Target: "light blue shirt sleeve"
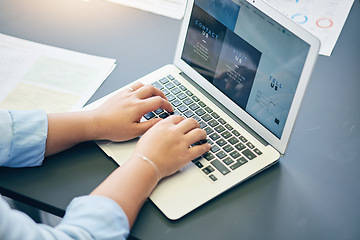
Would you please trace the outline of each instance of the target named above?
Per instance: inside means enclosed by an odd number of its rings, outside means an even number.
[[[100,196],[82,196],[74,199],[69,205],[62,221],[57,227],[53,228],[44,224],[38,224],[25,214],[19,211],[11,209],[4,199],[0,196],[0,240],[43,240],[59,239],[63,240],[72,239],[126,239],[129,233],[129,225],[127,217],[123,210],[116,202],[108,198]],[[42,164],[44,157],[48,126],[47,115],[43,110],[27,111],[10,111],[0,110],[0,166],[19,167],[37,166]]]
[[[37,166],[41,165],[44,158],[48,126],[47,115],[43,110],[23,111],[12,111],[0,110],[0,166],[15,167],[22,167]]]
[[[112,200],[108,198],[100,196],[82,196],[74,199],[69,205],[65,215],[61,223],[54,228],[44,224],[38,224],[25,214],[19,211],[11,209],[4,200],[0,197],[0,239],[5,240],[70,240],[75,239],[79,240],[92,239],[117,240],[127,239],[129,232],[129,224],[125,214],[119,205]]]

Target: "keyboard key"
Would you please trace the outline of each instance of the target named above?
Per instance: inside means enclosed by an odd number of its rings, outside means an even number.
[[[224,175],[228,174],[231,171],[227,169],[219,160],[216,159],[210,163],[219,171]]]
[[[191,110],[195,111],[195,109],[196,111],[199,107],[200,106],[195,103],[194,103],[189,106]]]
[[[216,145],[212,145],[211,150],[211,152],[215,153],[220,150],[220,149],[221,148]]]
[[[221,151],[217,153],[216,152],[216,156],[220,159],[222,159],[227,156],[225,152]]]
[[[177,80],[176,79],[174,80],[173,81],[174,84],[179,86],[180,85],[182,84]]]
[[[165,78],[160,79],[159,82],[163,84],[165,84],[169,82],[169,79],[164,77]]]
[[[227,140],[233,145],[237,143],[238,142],[240,141],[235,137],[231,137],[231,138]]]
[[[225,140],[221,138],[222,139],[217,140],[216,143],[221,147],[225,145],[226,144],[227,144],[226,140]]]
[[[247,139],[243,136],[241,136],[239,137],[241,141],[245,143],[246,141],[247,143]]]
[[[201,122],[201,120],[197,115],[193,115],[193,117],[191,118],[193,118],[199,122]],[[204,124],[206,124],[205,122]],[[203,128],[202,126],[201,128]]]
[[[176,96],[181,100],[182,100],[186,98],[188,96],[184,93],[180,93]]]
[[[232,136],[232,134],[228,131],[226,131],[220,134],[226,139]]]
[[[206,114],[200,118],[204,119],[203,120],[207,122],[213,118],[208,114]]]
[[[204,173],[208,175],[209,174],[214,171],[216,170],[210,166],[209,166],[201,170],[204,172]]]
[[[225,129],[222,125],[219,125],[215,127],[214,130],[218,132],[219,133],[223,132]]]
[[[218,125],[219,123],[214,119],[213,119],[207,123],[212,127],[214,127]]]
[[[153,112],[150,112],[146,114],[145,113],[144,118],[148,120],[156,116],[155,115]]]
[[[259,155],[263,154],[262,153],[259,149],[255,148],[257,149],[254,149],[254,152]]]
[[[175,85],[171,82],[168,83],[164,86],[168,89],[171,89],[175,87]]]
[[[212,173],[210,176],[209,174],[209,178],[214,181],[218,180],[217,179]]]
[[[201,107],[205,108],[203,107],[206,107],[206,104],[204,102],[200,101],[198,103]]]
[[[189,96],[193,96],[193,93],[191,91],[187,90],[185,93]]]
[[[222,160],[226,165],[229,165],[233,163],[235,161],[233,160],[229,157],[226,158]]]
[[[170,91],[164,88],[161,90],[165,95],[167,95],[171,92]]]
[[[193,95],[192,98],[195,102],[197,102],[201,100],[197,97]]]
[[[171,94],[170,93],[167,97],[168,101],[170,102],[174,100],[175,99],[177,98],[173,95]]]
[[[153,86],[161,90],[164,88],[159,82],[155,82],[151,84]]]
[[[189,110],[185,112],[184,115],[185,117],[190,118],[195,115],[194,114],[192,111]]]
[[[208,152],[204,154],[203,153],[203,157],[208,161],[210,161],[216,157],[212,154],[213,153]]]
[[[205,111],[202,109],[200,108],[196,110],[195,113],[199,116],[201,116],[205,114]]]
[[[199,122],[200,128],[203,129],[208,125],[204,122],[202,121],[199,120],[201,119],[197,120],[195,117],[197,116],[195,115],[192,117]]]
[[[254,159],[256,156],[251,150],[247,149],[242,152],[243,156],[244,155],[250,160]]]
[[[216,133],[214,132],[213,134],[209,135],[210,138],[214,141],[215,141],[221,137]]]
[[[224,119],[220,118],[218,120],[220,124],[225,125],[226,123],[226,121]]]
[[[230,153],[230,156],[235,159],[239,157],[241,155],[238,151],[234,151]]]
[[[246,145],[251,149],[253,149],[255,146],[250,142],[249,141]]]
[[[237,137],[241,136],[240,135],[240,134],[237,130],[233,130],[232,133]]]
[[[193,100],[189,98],[187,98],[184,100],[182,101],[187,105],[189,105],[193,103]]]
[[[164,112],[160,114],[159,117],[163,119],[167,118],[167,117],[171,115],[167,112]]]
[[[223,150],[225,150],[226,152],[230,152],[235,149],[230,145],[229,144],[225,146],[224,145]]]
[[[171,104],[175,107],[177,107],[181,105],[182,104],[180,100],[177,99],[171,102]]]
[[[194,163],[200,160],[201,158],[202,157],[198,157],[192,160],[193,164]]]
[[[160,108],[154,111],[154,112],[159,115],[160,114],[164,111],[164,110]]]
[[[234,170],[247,162],[247,160],[245,160],[242,156],[240,159],[235,162],[237,163],[235,163],[229,167],[233,170]]]
[[[216,119],[220,117],[216,112],[212,112],[211,115]]]
[[[233,128],[230,124],[226,124],[225,126],[228,130],[232,131],[230,130],[233,130]]]
[[[206,131],[207,135],[209,135],[215,131],[211,128],[210,127],[206,127],[204,130]]]
[[[203,164],[199,161],[197,161],[193,163],[199,168],[202,168],[203,166]]]
[[[175,79],[172,75],[168,75],[167,78],[171,79],[169,80],[174,80]]]
[[[175,95],[179,94],[181,91],[179,88],[173,88],[172,90],[171,88],[171,92]]]
[[[240,151],[246,148],[247,147],[243,144],[241,143],[237,143],[239,144],[235,145],[235,148],[239,150]]]
[[[186,91],[187,89],[184,85],[180,85],[179,87],[182,91]]]
[[[180,112],[184,112],[188,110],[188,107],[186,105],[182,105],[178,107],[178,109]]]

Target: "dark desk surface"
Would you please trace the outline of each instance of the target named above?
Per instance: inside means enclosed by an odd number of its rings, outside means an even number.
[[[178,221],[167,220],[150,201],[146,202],[132,230],[132,235],[144,239],[360,239],[360,173],[360,124],[360,80],[360,2],[356,0],[331,57],[320,56],[307,92],[287,154],[277,165],[223,194]],[[117,67],[93,97],[92,101],[172,61],[181,22],[171,19],[99,0],[82,1],[78,0],[0,0],[0,32],[9,35],[68,49],[117,59]],[[0,169],[0,193],[58,215],[62,216],[67,205],[73,197],[89,193],[117,166],[92,142],[86,142],[55,156],[47,158],[42,167],[23,169]]]

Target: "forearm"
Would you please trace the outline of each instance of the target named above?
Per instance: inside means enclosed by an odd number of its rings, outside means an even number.
[[[117,169],[101,184],[90,194],[93,195],[101,195],[112,199],[120,205],[126,214],[128,218],[130,226],[132,226],[141,207],[157,184],[158,181],[156,172],[150,164],[134,154],[128,161],[127,163]]]
[[[96,140],[97,136],[96,129],[91,111],[85,111],[81,112],[77,112],[61,113],[48,114],[48,134],[46,144],[45,156],[51,155],[66,149],[75,145],[80,142],[91,140]]]

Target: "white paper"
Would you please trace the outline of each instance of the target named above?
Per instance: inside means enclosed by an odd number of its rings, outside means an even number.
[[[0,108],[25,110],[34,109],[42,109],[49,113],[54,112],[58,112],[71,111],[79,109],[85,104],[115,67],[115,59],[104,58],[76,52],[41,44],[1,34],[0,36]]]
[[[295,22],[302,26],[314,35],[320,40],[321,44],[320,54],[330,56],[344,25],[354,0],[278,0],[265,0],[265,1],[291,19]]]
[[[183,18],[185,11],[187,0],[108,0],[108,1],[140,9],[146,11],[161,15],[179,20]]]

